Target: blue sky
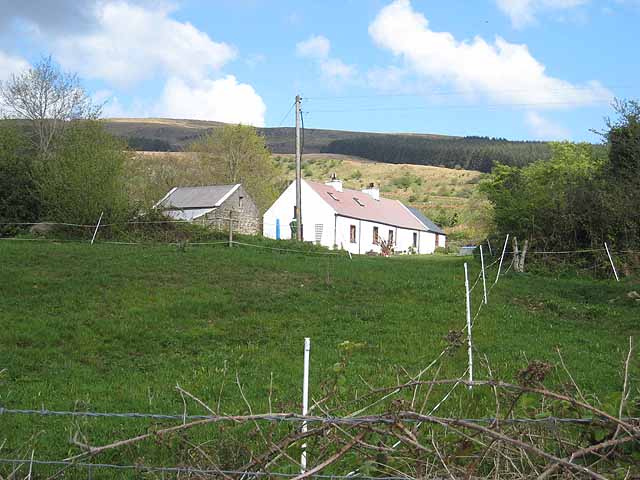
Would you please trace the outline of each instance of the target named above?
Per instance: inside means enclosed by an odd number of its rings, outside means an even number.
[[[503,137],[513,139],[553,139],[596,140],[590,129],[602,127],[613,97],[640,98],[640,63],[637,59],[635,35],[640,19],[640,0],[359,0],[310,2],[281,0],[186,0],[173,2],[146,0],[56,0],[0,0],[0,81],[50,53],[63,69],[78,73],[96,101],[106,101],[105,116],[194,118],[272,126],[293,125],[293,114],[286,115],[297,92],[302,95],[306,127],[368,131],[415,132]]]

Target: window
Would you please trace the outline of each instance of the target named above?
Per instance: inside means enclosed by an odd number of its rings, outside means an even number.
[[[376,246],[379,242],[379,228],[376,226],[374,226],[373,229],[373,244],[376,244]]]
[[[388,241],[389,245],[393,245],[394,239],[394,232],[393,230],[389,230],[388,233]]]
[[[415,231],[413,234],[413,247],[416,248],[417,248],[418,244],[418,235]]]
[[[328,194],[333,200],[338,201],[340,200],[331,192],[327,192]]]
[[[353,197],[353,200],[361,207],[365,207],[365,204],[360,201],[361,200],[356,197]]]
[[[243,203],[243,198],[244,198],[243,196],[239,196],[238,201],[238,205],[240,209],[242,209]]]
[[[351,225],[350,228],[350,242],[352,243],[356,243],[356,227],[355,225]]]

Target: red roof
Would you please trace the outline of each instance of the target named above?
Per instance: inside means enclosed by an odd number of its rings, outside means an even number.
[[[342,193],[330,186],[320,183],[304,180],[307,184],[313,188],[315,192],[341,216],[370,221],[409,229],[426,231],[426,228],[400,201],[382,198],[376,200],[368,194],[357,190],[343,189]]]

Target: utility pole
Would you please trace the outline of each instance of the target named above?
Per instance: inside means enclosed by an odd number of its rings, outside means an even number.
[[[296,219],[296,237],[298,241],[303,241],[301,214],[301,158],[302,154],[301,147],[301,132],[300,127],[301,113],[300,109],[301,103],[301,99],[300,95],[296,95],[295,101],[296,121],[295,119],[296,131]]]

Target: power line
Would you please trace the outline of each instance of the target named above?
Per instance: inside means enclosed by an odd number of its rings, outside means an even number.
[[[295,105],[295,101],[294,103],[292,103],[289,109],[285,115],[284,115],[276,128],[280,128],[288,117]]]
[[[416,93],[382,93],[363,95],[342,95],[330,96],[332,95],[304,97],[307,100],[338,100],[351,99],[374,98],[397,97],[418,97],[441,96],[467,96],[471,93],[458,90],[433,90]],[[593,86],[566,86],[543,90],[547,92],[588,91],[593,90]],[[528,88],[526,89],[499,89],[499,93],[515,93],[538,92],[541,90]],[[610,86],[607,88],[622,89],[634,89],[638,86],[628,85],[619,85],[617,86]]]
[[[587,104],[580,102],[549,102],[527,103],[511,103],[489,104],[473,104],[450,105],[445,104],[425,106],[397,107],[378,107],[372,106],[358,107],[358,106],[347,109],[317,109],[319,110],[312,109],[307,113],[341,113],[362,112],[385,111],[406,111],[429,110],[434,110],[439,108],[452,109],[471,109],[494,108],[550,106],[563,106],[588,107],[599,105],[608,104],[608,101],[598,101]]]

